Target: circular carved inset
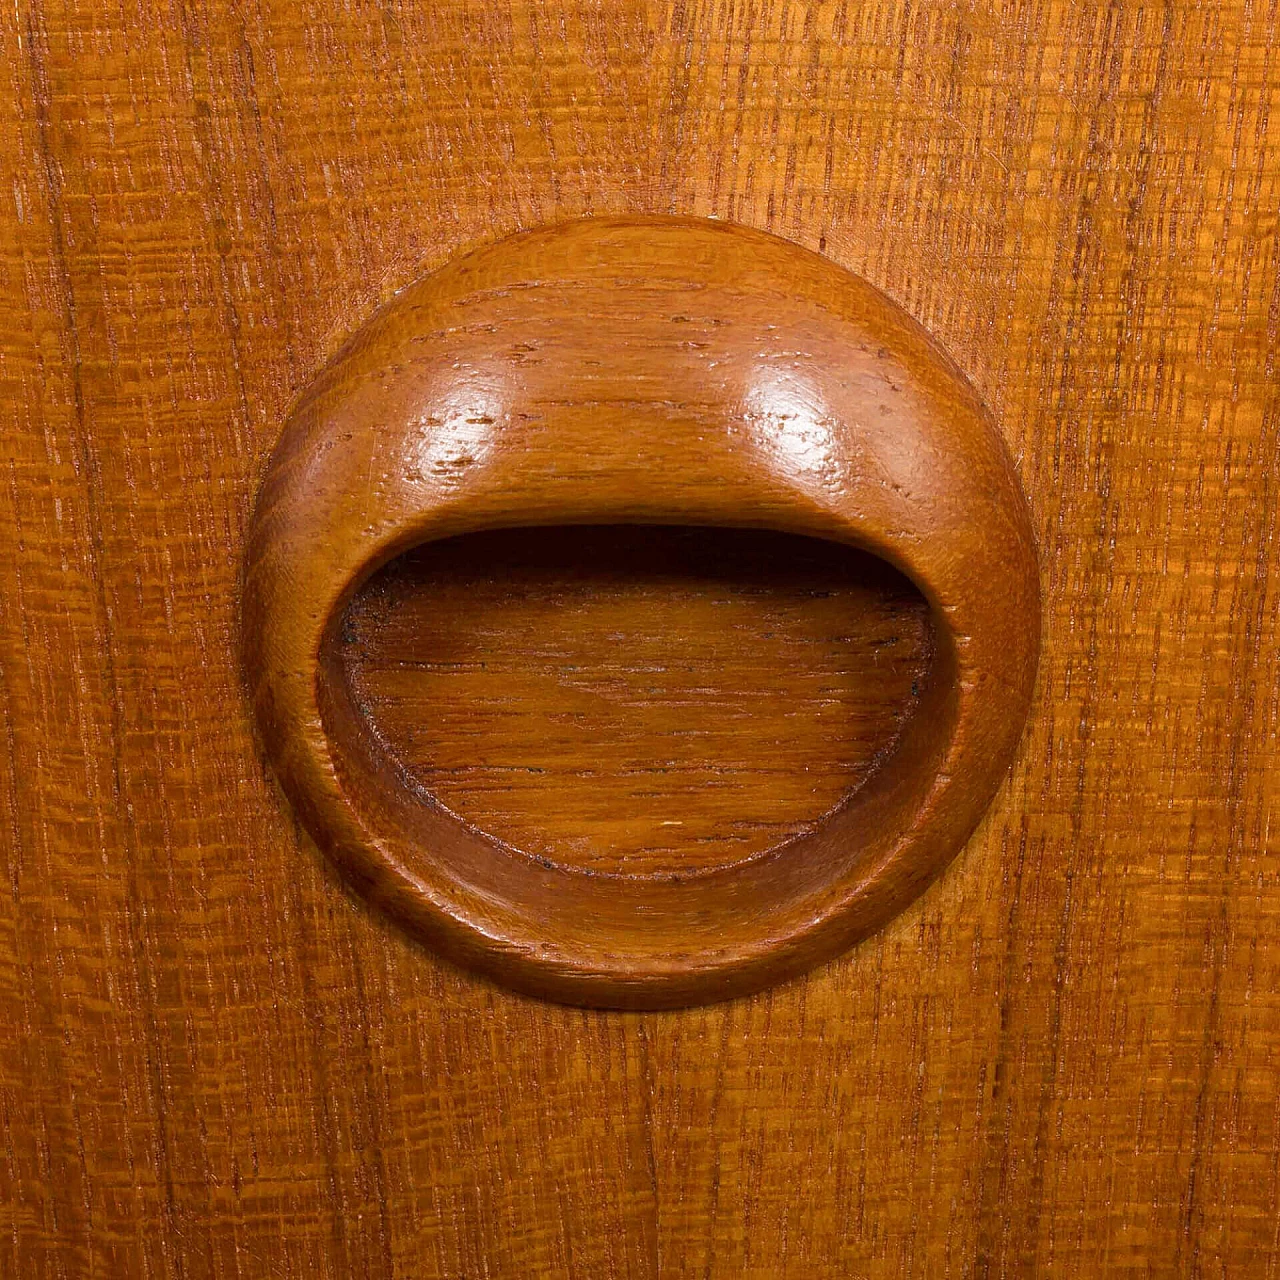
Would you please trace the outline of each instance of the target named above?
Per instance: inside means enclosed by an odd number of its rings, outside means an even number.
[[[1040,623],[1036,559],[1026,505],[1006,450],[969,385],[917,324],[871,286],[814,254],[763,233],[688,218],[597,218],[526,233],[465,257],[399,295],[350,341],[294,408],[271,461],[253,517],[245,570],[244,653],[257,719],[271,763],[308,830],[359,890],[449,957],[535,995],[597,1006],[664,1008],[748,992],[829,958],[890,918],[925,887],[967,839],[995,793],[1021,733],[1034,681]],[[526,598],[549,556],[572,557],[575,537],[613,557],[580,576],[584,643],[611,643],[619,558],[644,577],[673,538],[717,540],[744,564],[783,554],[877,557],[883,597],[850,595],[872,639],[890,599],[909,641],[903,662],[857,703],[867,748],[848,757],[852,787],[836,805],[758,848],[713,841],[697,861],[665,860],[655,843],[568,855],[531,848],[517,812],[510,843],[454,814],[421,709],[436,706],[437,727],[453,723],[436,690],[403,677],[405,636],[429,626],[441,643],[465,643],[430,613],[450,606],[449,572],[468,556],[500,554],[508,567],[492,599],[529,627]],[[780,664],[795,639],[767,630]],[[581,812],[605,823],[614,799]],[[707,738],[732,743],[735,724]],[[858,680],[876,678],[869,658]]]

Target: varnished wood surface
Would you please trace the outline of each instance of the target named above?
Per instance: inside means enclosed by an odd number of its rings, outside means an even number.
[[[1270,3],[676,6],[103,6],[81,2],[10,8],[1,21],[3,378],[0,999],[0,1274],[20,1276],[745,1276],[1275,1275],[1280,1074],[1280,860],[1274,820],[1276,704],[1277,13]],[[1031,497],[1045,566],[1046,629],[1040,691],[1018,767],[982,830],[936,887],[878,937],[820,973],[748,1001],[674,1015],[612,1015],[553,1008],[506,995],[439,964],[342,892],[289,820],[255,750],[236,670],[238,556],[255,483],[289,401],[376,300],[464,248],[559,215],[648,209],[720,215],[789,235],[871,278],[940,337],[996,412]]]
[[[503,531],[430,546],[392,563],[349,608],[345,658],[360,702],[400,763],[453,811],[520,849],[565,866],[622,874],[675,874],[742,861],[811,829],[889,755],[918,700],[931,657],[927,607],[910,583],[879,560],[825,542],[756,531],[610,527]]]
[[[264,751],[305,828],[358,891],[448,958],[529,994],[604,1008],[669,1008],[743,995],[826,962],[882,925],[926,888],[968,840],[1005,778],[1034,692],[1040,628],[1039,574],[1029,512],[1008,451],[983,406],[937,343],[871,284],[787,240],[705,218],[589,217],[547,225],[462,256],[404,291],[352,336],[291,409],[257,495],[246,542],[242,605],[243,662]],[[912,714],[863,782],[807,830],[757,856],[675,871],[607,875],[533,856],[450,812],[405,773],[343,662],[345,605],[375,571],[418,545],[494,529],[590,527],[613,521],[640,527],[742,529],[818,538],[873,554],[908,577],[928,603],[929,659]],[[752,753],[771,769],[775,754],[761,737]]]

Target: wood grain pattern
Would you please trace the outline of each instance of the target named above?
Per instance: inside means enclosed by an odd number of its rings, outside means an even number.
[[[0,279],[0,462],[0,854],[0,1274],[19,1276],[745,1276],[1276,1275],[1280,1136],[1280,854],[1276,833],[1278,273],[1277,8],[1262,3],[793,3],[336,5],[66,2],[11,6],[0,21]],[[792,236],[873,280],[939,336],[996,411],[1031,496],[1045,564],[1047,615],[1040,693],[1018,769],[980,833],[939,884],[880,936],[820,973],[749,1001],[675,1015],[603,1015],[534,1005],[446,969],[345,896],[286,816],[256,753],[235,671],[236,566],[255,481],[291,397],[378,299],[464,248],[558,216],[628,209],[713,214]]]
[[[428,546],[396,561],[368,584],[348,609],[345,658],[358,699],[397,759],[419,783],[466,820],[483,813],[485,829],[520,849],[563,865],[618,874],[671,874],[727,865],[764,852],[813,828],[890,754],[920,696],[931,656],[926,604],[908,581],[877,559],[825,542],[743,530],[600,527],[501,531]]]
[[[361,893],[447,957],[530,994],[598,1007],[663,1008],[745,994],[829,960],[896,914],[942,871],[974,831],[1009,768],[1034,690],[1040,626],[1038,569],[1029,513],[1008,452],[974,392],[920,326],[868,283],[781,238],[704,219],[629,216],[574,219],[501,240],[413,284],[356,332],[292,407],[265,473],[246,540],[242,609],[244,668],[264,751],[307,831]],[[913,712],[865,782],[804,833],[759,855],[696,870],[608,875],[535,857],[456,817],[405,773],[351,681],[342,616],[354,593],[378,570],[413,547],[488,530],[589,527],[611,522],[640,526],[747,529],[822,539],[872,554],[906,575],[929,603],[929,662]],[[762,783],[776,760],[763,738],[754,745]]]

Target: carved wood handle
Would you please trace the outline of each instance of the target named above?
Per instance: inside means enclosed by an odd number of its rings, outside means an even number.
[[[746,992],[830,957],[885,921],[922,890],[966,840],[991,800],[1016,745],[1032,692],[1040,632],[1036,558],[1026,505],[1006,450],[970,387],[919,326],[875,289],[816,255],[759,232],[682,218],[586,220],[521,235],[459,260],[399,296],[352,339],[294,408],[267,471],[251,526],[244,585],[245,660],[262,740],[284,788],[311,833],[362,891],[452,958],[533,994],[592,1005],[659,1008]],[[681,876],[600,875],[544,864],[462,823],[412,782],[386,752],[353,699],[336,650],[342,612],[358,586],[390,559],[421,542],[488,528],[595,522],[765,528],[826,538],[874,552],[911,578],[931,607],[935,650],[927,688],[891,759],[814,831],[747,863]]]

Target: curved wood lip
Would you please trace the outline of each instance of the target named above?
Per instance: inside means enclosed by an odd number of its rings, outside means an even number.
[[[1029,513],[1006,450],[969,385],[919,327],[878,291],[819,256],[761,232],[689,218],[591,218],[525,233],[463,257],[400,295],[349,342],[291,413],[255,507],[244,575],[244,659],[265,749],[306,827],[359,889],[452,959],[533,995],[601,1007],[659,1008],[716,1000],[751,991],[823,961],[882,924],[930,883],[970,835],[992,798],[1019,739],[1034,684],[1039,634],[1038,576]],[[353,593],[389,560],[425,542],[485,528],[605,523],[765,528],[839,541],[885,559],[911,580],[929,604],[936,646],[928,684],[889,761],[812,831],[747,860],[672,879],[603,876],[521,855],[408,786],[355,705],[332,636]],[[592,310],[677,288],[691,290],[733,335],[710,407],[700,402],[708,365],[667,355],[668,396],[627,402],[644,431],[611,429],[579,409],[589,383],[570,357],[598,349],[599,363],[636,361],[635,386],[654,376],[645,341],[615,350],[591,326]],[[424,444],[449,433],[422,406],[468,405],[491,390],[468,371],[501,367],[499,346],[518,324],[537,324],[550,306],[564,341],[562,379],[580,392],[561,401],[554,440],[528,427],[539,374],[499,381],[497,447],[442,479],[418,466]],[[769,409],[770,356],[784,337],[804,353],[801,428],[821,431],[823,471],[778,453],[787,414]],[[479,308],[492,316],[490,347],[482,325],[460,349],[454,331]],[[457,419],[463,425],[497,422],[487,411]],[[680,318],[658,309],[639,329]]]

